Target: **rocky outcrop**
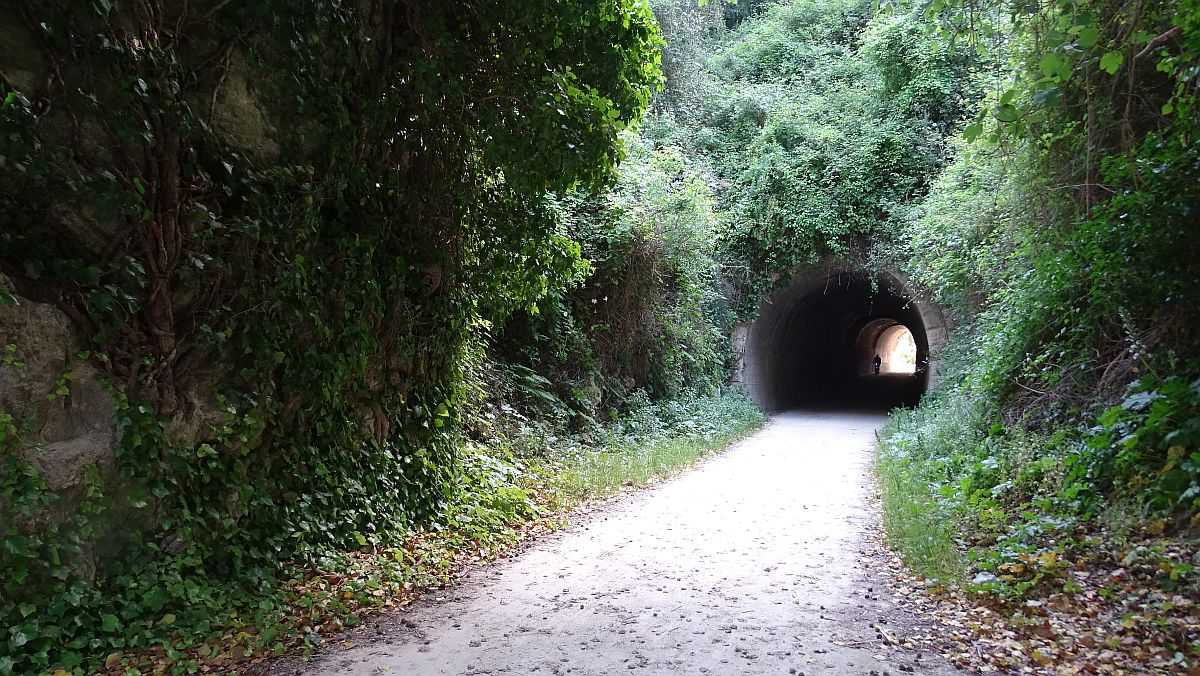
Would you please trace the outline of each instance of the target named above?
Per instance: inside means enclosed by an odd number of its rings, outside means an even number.
[[[19,450],[42,475],[48,488],[60,495],[64,512],[82,495],[84,475],[89,467],[96,466],[103,475],[111,475],[115,464],[116,429],[115,424],[116,402],[100,379],[100,375],[80,354],[81,347],[68,317],[52,306],[27,300],[16,295],[9,279],[0,274],[0,289],[14,295],[18,302],[16,306],[0,306],[0,347],[13,357],[0,364],[0,409],[29,431]]]

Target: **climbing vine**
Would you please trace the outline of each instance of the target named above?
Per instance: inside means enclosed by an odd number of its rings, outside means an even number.
[[[708,93],[699,113],[678,109],[675,130],[671,121],[647,126],[709,161],[719,183],[720,207],[728,216],[722,229],[721,246],[729,278],[737,282],[745,302],[739,313],[750,317],[761,294],[789,281],[794,270],[830,255],[866,267],[887,267],[889,243],[895,241],[905,209],[923,195],[945,159],[944,143],[973,87],[963,59],[943,47],[932,48],[925,36],[925,20],[919,13],[876,16],[870,2],[847,0],[831,4],[805,1],[772,3],[740,18],[732,39],[716,43],[706,71]],[[738,3],[747,10],[755,3]]]
[[[394,543],[443,504],[454,467],[463,356],[480,325],[528,306],[579,267],[578,248],[561,235],[549,191],[607,182],[622,152],[618,134],[640,116],[658,79],[657,30],[646,6],[636,1],[468,3],[316,0],[251,3],[27,2],[4,12],[15,52],[0,63],[0,268],[16,285],[0,302],[46,302],[69,314],[118,401],[116,476],[94,488],[105,497],[87,518],[96,528],[80,545],[91,552],[119,519],[123,536],[106,541],[95,571],[69,569],[69,585],[31,583],[0,600],[0,660],[17,671],[79,665],[79,656],[157,642],[175,626],[198,627],[207,611],[247,603],[272,583],[281,562],[314,557],[324,550]],[[11,534],[0,568],[20,574],[25,565],[11,543],[45,554],[56,530],[31,526]],[[30,602],[63,607],[34,638],[22,628]],[[45,491],[24,483],[3,495],[5,512]],[[29,451],[33,438],[4,448],[6,463]],[[71,591],[90,578],[108,593],[80,596]]]

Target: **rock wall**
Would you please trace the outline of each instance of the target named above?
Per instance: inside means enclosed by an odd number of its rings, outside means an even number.
[[[94,465],[102,477],[112,478],[115,473],[115,449],[117,441],[115,400],[101,380],[100,375],[82,354],[73,326],[66,315],[54,307],[20,297],[8,278],[0,273],[0,288],[17,298],[17,306],[0,305],[0,351],[9,356],[0,366],[0,411],[12,416],[17,425],[27,431],[13,448],[0,443],[0,452],[19,452],[41,473],[47,488],[61,497],[56,513],[38,517],[53,520],[71,512],[83,493],[85,472]]]
[[[62,298],[55,286],[42,284],[37,277],[24,278],[18,263],[7,269],[12,278],[0,273],[0,288],[19,300],[16,306],[0,303],[0,355],[11,345],[10,363],[0,364],[0,413],[8,414],[28,432],[22,435],[19,451],[42,475],[48,488],[60,496],[55,513],[38,520],[49,521],[70,514],[82,496],[84,476],[90,466],[98,467],[102,478],[115,478],[116,404],[110,390],[103,382],[95,360],[84,355],[80,329],[54,304]],[[40,102],[51,98],[51,67],[23,17],[15,10],[0,6],[0,68],[7,84],[38,103],[43,134],[60,141],[78,124],[84,153],[114,163],[113,142],[93,115],[59,104],[44,107]],[[280,153],[261,95],[256,88],[256,73],[243,53],[230,49],[225,73],[191,102],[199,110],[211,109],[213,126],[226,142],[258,161],[268,163]],[[73,201],[67,194],[61,202],[49,204],[34,223],[3,223],[3,227],[37,229],[71,245],[72,258],[98,259],[118,241],[127,236],[118,217],[103,214],[90,202]],[[209,436],[221,417],[211,393],[213,376],[180,384],[179,407],[172,411],[166,435],[171,442],[187,445]],[[73,80],[63,86],[81,85],[103,91],[108,83],[86,81],[84,70],[72,69],[61,75]],[[136,165],[139,153],[129,153],[129,175],[148,177],[153,173]],[[0,441],[0,452],[11,451]]]

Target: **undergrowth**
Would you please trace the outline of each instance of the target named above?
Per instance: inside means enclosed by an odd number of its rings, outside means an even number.
[[[961,387],[927,399],[920,409],[897,412],[883,432],[878,464],[888,536],[910,565],[928,576],[953,578],[970,569],[975,584],[1002,596],[1019,597],[1067,582],[1058,557],[1089,545],[1087,534],[1103,530],[1110,540],[1196,527],[1200,495],[1200,380],[1147,377],[1131,385],[1125,397],[1094,417],[1095,425],[1032,430],[993,424],[987,429],[987,402]]]
[[[627,487],[643,487],[657,479],[669,476],[743,436],[760,425],[764,419],[762,413],[739,394],[731,391],[721,395],[647,405],[638,409],[634,415],[609,429],[597,448],[578,448],[575,453],[564,457],[562,472],[557,481],[558,496],[564,506],[570,506],[586,500],[614,495]]]
[[[956,155],[925,197],[908,212],[898,265],[954,315],[956,328],[944,353],[944,386],[914,411],[898,413],[882,433],[879,466],[889,537],[908,563],[925,575],[966,581],[970,588],[1007,602],[1074,594],[1081,587],[1078,572],[1098,564],[1121,569],[1146,539],[1178,539],[1184,546],[1165,549],[1138,584],[1146,589],[1197,594],[1195,530],[1200,524],[1200,380],[1196,219],[1200,170],[1195,75],[1200,58],[1198,5],[1190,0],[1126,4],[1101,0],[1067,3],[1001,3],[977,13],[966,2],[918,2],[938,27],[928,38],[951,43],[994,71],[952,146]],[[1192,659],[1200,656],[1200,640],[1174,636],[1163,641]],[[950,30],[968,17],[970,29]],[[993,40],[997,30],[1012,39]]]
[[[308,654],[338,632],[358,624],[365,616],[406,605],[424,591],[449,584],[465,566],[507,555],[530,535],[566,524],[566,514],[588,502],[671,475],[755,429],[765,417],[740,394],[730,391],[709,396],[691,395],[670,403],[653,403],[643,397],[630,413],[585,434],[555,436],[535,419],[509,407],[513,425],[485,441],[465,442],[456,467],[453,492],[426,526],[411,531],[396,548],[366,545],[355,551],[330,551],[304,564],[286,564],[277,579],[264,580],[256,590],[197,588],[195,594],[214,598],[199,615],[172,614],[147,623],[99,622],[76,649],[47,651],[45,663],[67,672],[128,674],[225,670],[273,656],[293,653]],[[0,658],[0,672],[14,670],[12,658]]]

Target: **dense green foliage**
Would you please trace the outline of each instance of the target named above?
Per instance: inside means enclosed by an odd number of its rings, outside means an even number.
[[[1195,3],[1022,3],[992,10],[937,1],[926,6],[943,26],[971,24],[958,48],[998,65],[977,118],[965,127],[954,161],[906,225],[908,272],[960,313],[959,341],[950,351],[949,385],[916,411],[896,417],[888,430],[883,461],[886,487],[898,503],[918,503],[919,518],[905,518],[898,508],[893,531],[916,564],[944,573],[965,546],[978,581],[1001,593],[1021,593],[1066,582],[1061,572],[1014,565],[1070,546],[1077,532],[1103,523],[1129,534],[1152,522],[1156,531],[1186,529],[1200,505],[1200,362],[1200,274],[1196,233],[1200,179],[1195,71],[1200,60]],[[956,545],[950,538],[964,529],[971,536]]]
[[[718,265],[714,257],[719,222],[707,173],[692,163],[676,148],[653,148],[647,143],[630,137],[630,154],[613,189],[600,194],[578,193],[564,196],[559,204],[593,271],[581,285],[551,294],[538,304],[536,314],[514,316],[506,325],[495,353],[516,368],[532,369],[553,380],[557,407],[580,423],[623,409],[626,400],[640,390],[657,399],[674,398],[688,391],[713,391],[724,383],[729,315],[719,291]]]
[[[518,527],[553,509],[665,473],[758,423],[757,411],[727,390],[729,328],[802,265],[824,259],[876,271],[898,267],[956,317],[941,390],[890,423],[880,461],[889,533],[913,563],[940,576],[969,574],[991,591],[1017,595],[1064,581],[1056,549],[1098,520],[1185,529],[1200,504],[1200,245],[1197,241],[1199,4],[1194,0],[975,3],[937,0],[902,6],[858,0],[423,2],[320,0],[59,3],[27,1],[0,9],[0,108],[0,273],[0,312],[21,301],[48,303],[67,315],[114,400],[120,441],[115,462],[88,468],[80,495],[57,496],[28,459],[47,444],[39,413],[72,393],[73,371],[24,409],[0,414],[0,671],[97,670],[108,656],[154,651],[185,672],[210,650],[248,655],[318,643],[322,632],[426,581],[444,581],[460,555],[485,557],[513,543]],[[0,385],[22,380],[22,337],[5,335]],[[1053,565],[1012,575],[1013,565],[1053,553]],[[327,585],[331,566],[354,570]]]
[[[246,4],[26,3],[3,14],[25,51],[12,57],[23,78],[3,81],[0,151],[0,265],[25,298],[52,302],[74,317],[121,405],[118,474],[93,483],[77,524],[16,523],[5,517],[1,657],[10,669],[30,670],[161,642],[175,624],[203,634],[209,624],[255,613],[281,562],[309,558],[327,549],[393,544],[444,508],[456,479],[456,435],[467,341],[483,324],[529,305],[580,269],[577,246],[566,238],[549,192],[608,181],[621,154],[620,132],[641,114],[658,79],[656,26],[640,2],[363,3],[313,0]],[[5,514],[28,515],[50,498],[20,459],[33,438],[5,434]],[[104,540],[94,584],[82,558]]]
[[[946,48],[931,49],[919,16],[872,17],[870,2],[840,0],[834,3],[782,2],[768,5],[760,15],[743,22],[715,53],[710,64],[710,94],[698,114],[679,111],[668,121],[647,123],[652,136],[683,143],[708,160],[721,187],[721,207],[730,215],[721,246],[746,290],[750,311],[758,295],[799,265],[832,253],[860,266],[879,265],[879,250],[887,249],[907,204],[922,195],[944,159],[943,137],[952,126],[965,96],[960,63]]]

